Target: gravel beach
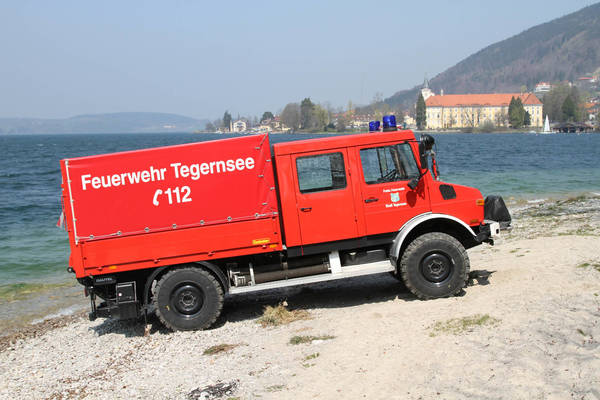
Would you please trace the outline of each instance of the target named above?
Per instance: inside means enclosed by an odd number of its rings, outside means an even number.
[[[0,338],[0,399],[203,399],[463,399],[600,399],[600,203],[600,198],[579,198],[512,209],[515,227],[492,247],[485,245],[469,250],[472,271],[479,271],[461,296],[420,302],[388,274],[228,298],[222,316],[213,329],[199,332],[168,332],[153,317],[147,334],[140,323],[98,320],[91,323],[80,314],[45,321]],[[257,320],[266,305],[274,306],[285,300],[289,309],[307,310],[309,317],[276,327],[262,327]]]

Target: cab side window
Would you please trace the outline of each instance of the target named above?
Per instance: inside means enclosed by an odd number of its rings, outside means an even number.
[[[419,171],[413,154],[410,145],[406,143],[396,145],[370,148],[360,150],[360,155],[364,178],[367,184],[372,184],[408,180],[419,176]]]
[[[346,187],[346,174],[344,164],[344,159],[342,153],[330,153],[328,154],[321,154],[313,156],[299,157],[296,159],[299,187],[301,193],[307,193],[320,191],[340,189]]]

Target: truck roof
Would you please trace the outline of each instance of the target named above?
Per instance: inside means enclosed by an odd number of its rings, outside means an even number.
[[[410,130],[404,130],[400,131],[367,133],[318,138],[288,142],[278,143],[273,146],[275,156],[330,149],[342,147],[362,145],[367,144],[382,143],[401,140],[415,140],[414,133]]]

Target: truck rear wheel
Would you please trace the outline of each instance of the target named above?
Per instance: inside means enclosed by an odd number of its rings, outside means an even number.
[[[422,299],[430,299],[450,296],[459,293],[465,285],[470,268],[469,259],[465,249],[459,241],[450,235],[439,232],[433,232],[424,234],[416,238],[409,244],[401,258],[400,271],[404,283],[413,294]]]
[[[204,269],[193,267],[186,267],[172,270],[164,275],[157,283],[154,298],[157,316],[165,326],[175,331],[180,330],[196,330],[208,328],[215,322],[222,310],[224,296],[222,287],[212,275]]]

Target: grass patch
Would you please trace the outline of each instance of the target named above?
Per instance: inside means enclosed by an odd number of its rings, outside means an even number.
[[[271,385],[273,386],[266,387],[266,391],[269,392],[277,392],[283,390],[285,387],[285,385]]]
[[[306,361],[310,360],[315,359],[320,356],[320,353],[314,353],[309,355],[304,358],[304,361]]]
[[[299,320],[305,320],[310,319],[310,315],[308,311],[304,310],[287,310],[287,303],[284,302],[274,307],[268,306],[264,307],[263,315],[259,317],[257,322],[263,327],[284,325]]]
[[[316,359],[320,354],[318,353],[314,353],[304,357],[302,365],[305,368],[307,368],[315,366],[316,364],[308,362],[311,360],[312,360]]]
[[[575,230],[570,230],[563,232],[558,233],[558,236],[580,236],[593,237],[598,236],[597,232],[596,232],[595,228],[589,225],[584,225]]]
[[[520,249],[521,248],[517,248],[512,250],[511,249],[510,253],[515,253],[519,251]]]
[[[313,336],[311,335],[306,335],[304,336],[294,336],[290,339],[289,343],[293,345],[296,345],[306,343],[311,343],[312,341],[319,340],[328,340],[336,338],[334,337],[336,336],[328,335]]]
[[[471,331],[475,328],[481,326],[495,326],[499,324],[500,320],[492,317],[487,314],[482,315],[477,313],[476,315],[460,318],[454,318],[441,322],[437,322],[431,327],[432,331],[429,336],[436,336],[444,333],[457,335],[466,332]]]
[[[599,272],[600,272],[600,262],[585,262],[578,265],[577,268],[585,269],[586,268],[592,268]]]
[[[239,344],[220,344],[209,347],[203,353],[203,355],[213,355],[225,352],[228,352],[235,348],[239,346]]]

